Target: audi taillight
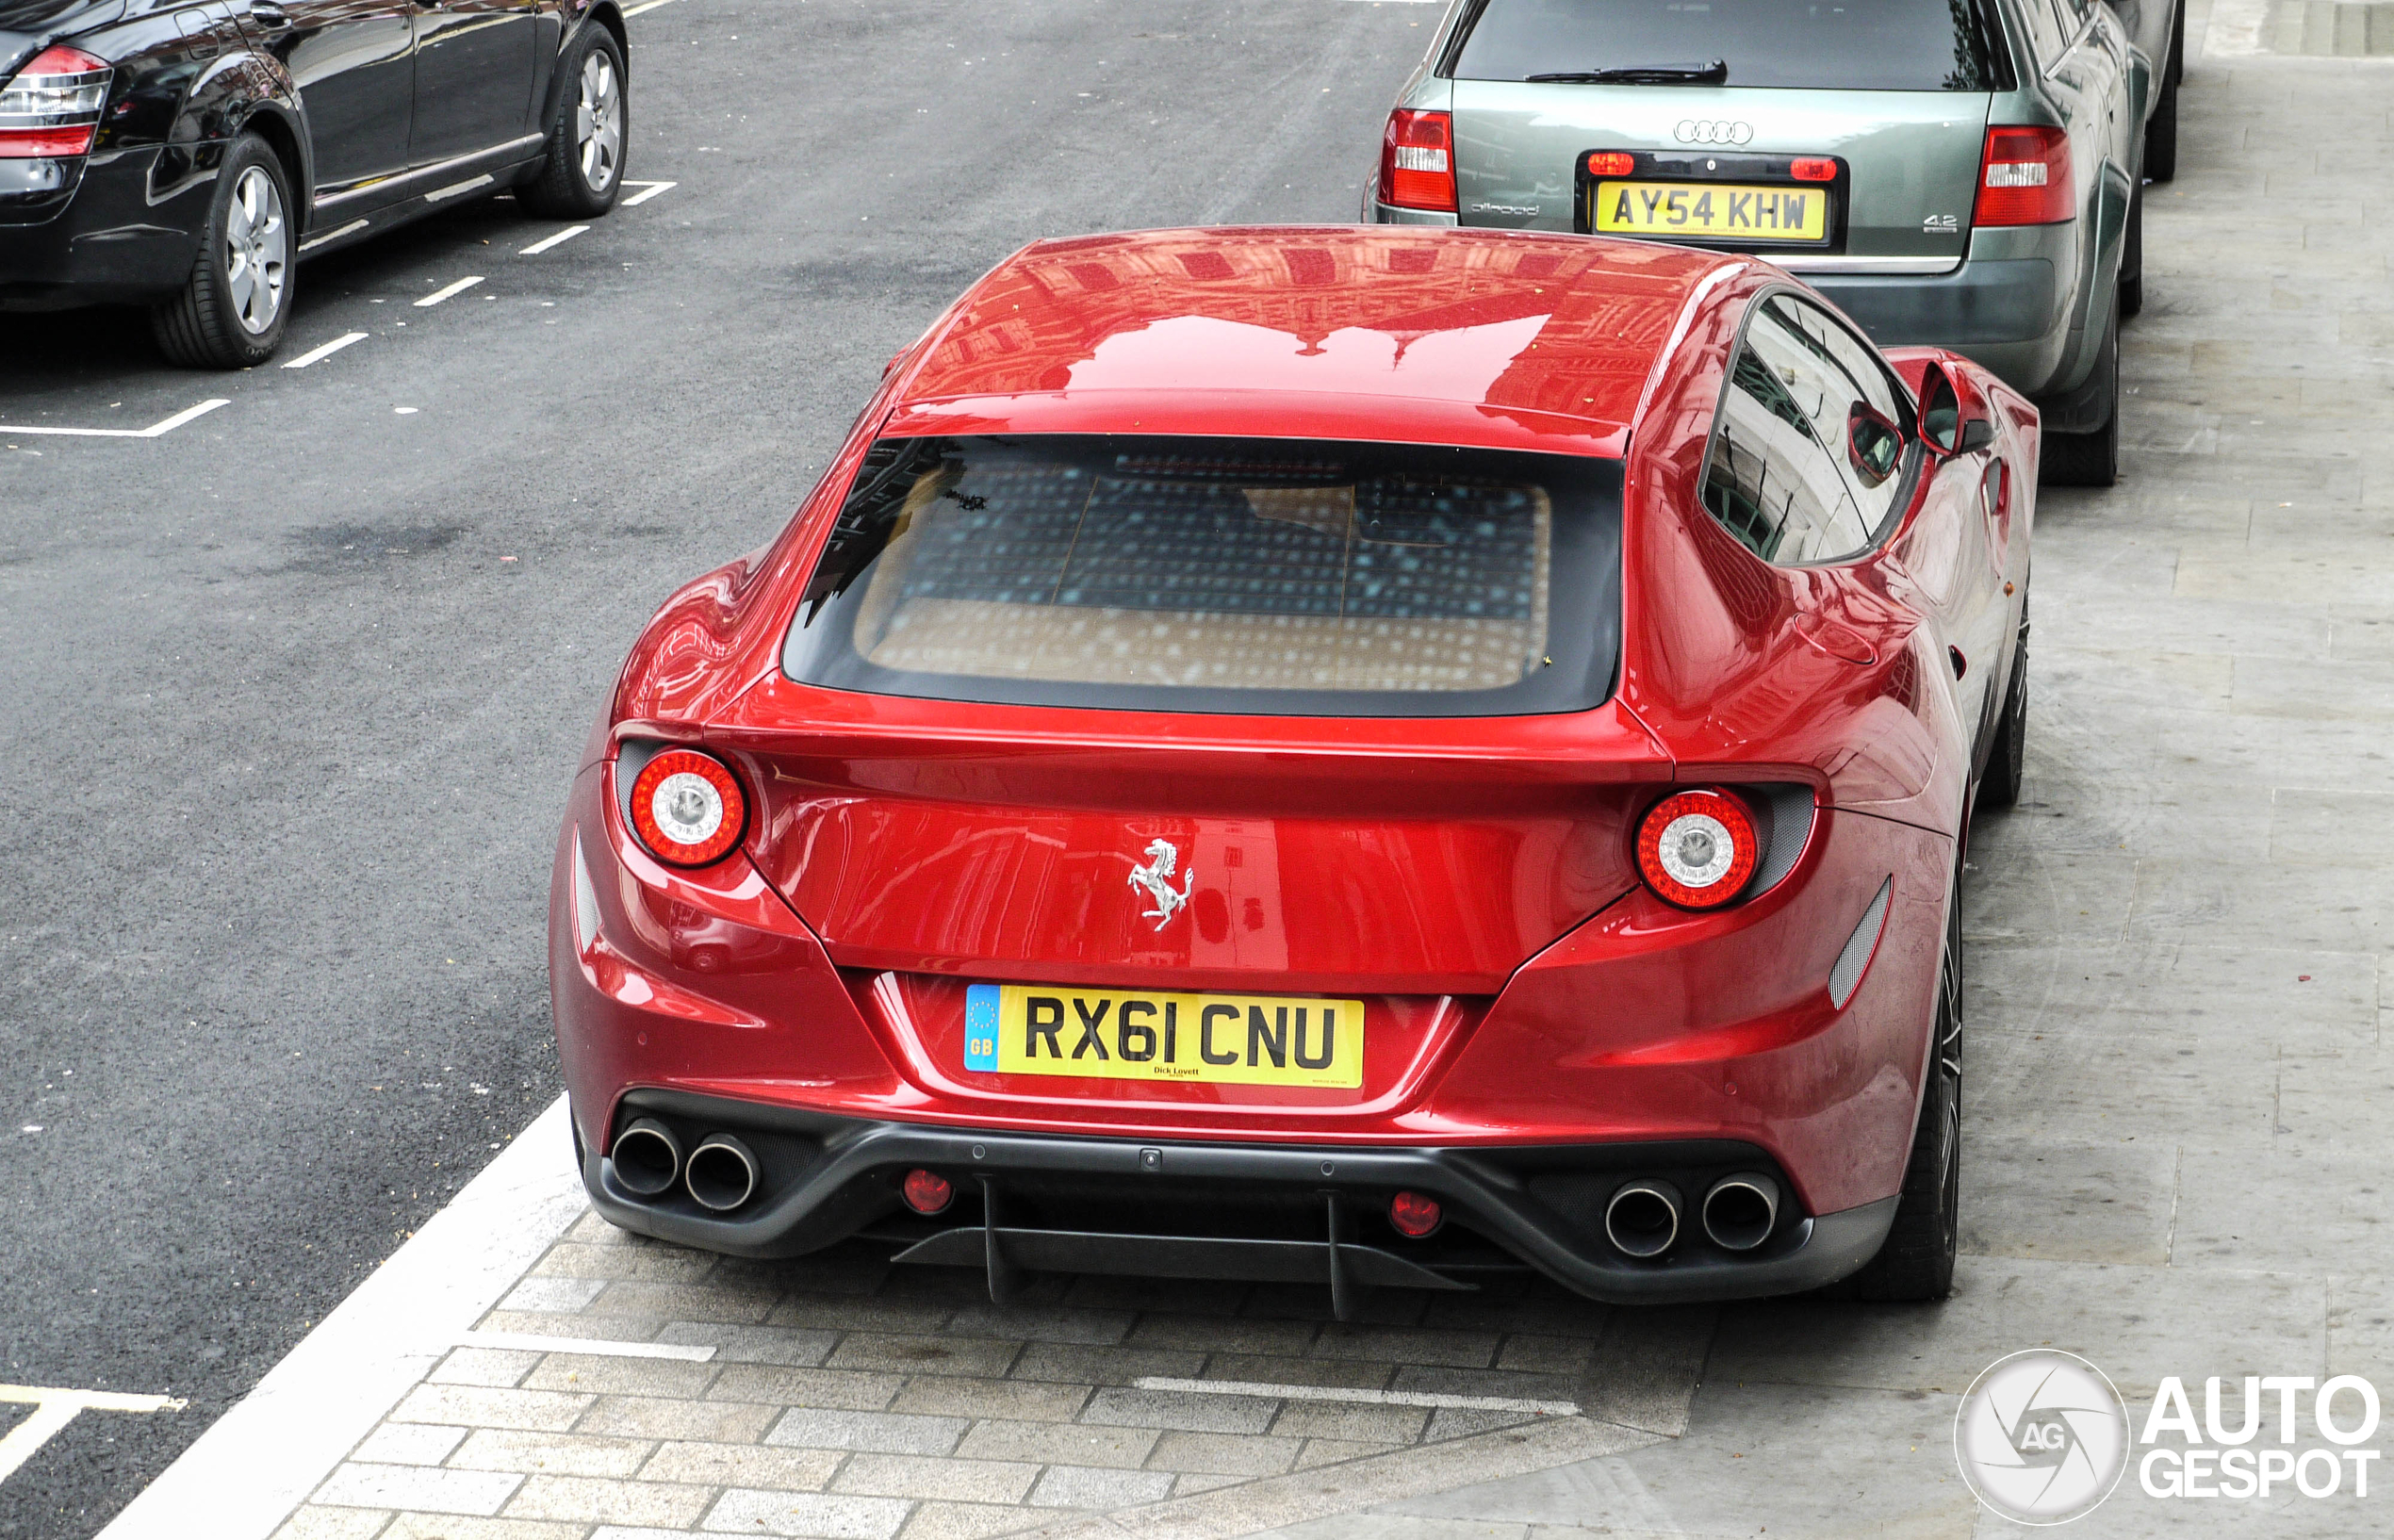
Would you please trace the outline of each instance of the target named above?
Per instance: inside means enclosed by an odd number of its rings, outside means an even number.
[[[737,845],[745,826],[745,799],[737,780],[724,764],[705,753],[688,749],[669,749],[656,755],[638,772],[629,799],[632,824],[641,842],[653,855],[675,865],[697,866],[718,860]]]
[[[2066,131],[2049,126],[1992,126],[1987,130],[1979,187],[1976,195],[1974,221],[1978,226],[2019,226],[2063,222],[2074,217],[2076,204]]]
[[[1732,794],[1713,788],[1677,793],[1654,806],[1641,821],[1637,842],[1638,868],[1646,880],[1666,902],[1687,909],[1713,909],[1734,901],[1753,874],[1760,857],[1754,821],[1745,803]]]
[[[1632,154],[1621,152],[1593,152],[1586,158],[1586,167],[1590,176],[1599,178],[1630,176],[1635,172],[1635,158]]]
[[[90,152],[113,70],[106,61],[74,48],[58,45],[34,56],[0,91],[0,158],[60,158],[84,156]]]
[[[1824,157],[1796,157],[1791,163],[1791,175],[1797,181],[1825,183],[1835,181],[1837,174],[1837,164],[1834,159]]]
[[[1393,206],[1451,213],[1457,211],[1451,115],[1447,112],[1399,108],[1392,112],[1386,128],[1380,183],[1380,202]]]

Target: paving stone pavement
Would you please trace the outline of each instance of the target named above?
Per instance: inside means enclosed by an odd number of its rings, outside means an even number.
[[[285,1540],[636,1540],[668,1532],[952,1540],[1020,1532],[1119,1533],[1118,1523],[1196,1540],[1348,1511],[1385,1498],[1617,1452],[1681,1434],[1715,1318],[1714,1310],[1612,1311],[1531,1279],[1460,1296],[1379,1290],[1362,1320],[1336,1323],[1324,1289],[1097,1278],[1042,1278],[1018,1306],[993,1308],[978,1270],[889,1267],[885,1249],[858,1245],[790,1263],[743,1263],[631,1237],[586,1213],[354,1450],[280,1532]],[[1142,1387],[1155,1379],[1573,1404],[1580,1416]]]
[[[2011,1528],[1972,1501],[1950,1455],[1958,1395],[1996,1356],[2044,1344],[2086,1353],[2140,1407],[2162,1376],[2357,1373],[2394,1385],[2394,1183],[2386,1180],[2394,954],[2394,296],[2393,67],[2261,57],[2189,59],[2176,183],[2149,190],[2146,312],[2125,334],[2127,476],[2109,493],[2044,493],[2039,512],[2028,788],[2020,810],[1977,828],[1965,914],[1969,975],[1964,1261],[1954,1300],[1931,1309],[1785,1302],[1696,1311],[1609,1311],[1535,1285],[1467,1303],[1383,1291],[1370,1322],[1330,1323],[1319,1291],[1056,1279],[1030,1307],[992,1310],[972,1274],[889,1270],[860,1251],[774,1266],[725,1261],[631,1238],[585,1217],[479,1329],[712,1350],[703,1362],[465,1346],[451,1352],[284,1527],[286,1540],[636,1540],[692,1532],[817,1536],[1272,1535],[1287,1540],[1566,1540],[1578,1534],[1988,1537]],[[2369,1499],[2158,1501],[2130,1480],[2073,1534],[2382,1535],[2394,1524]],[[1569,1400],[1585,1415],[1544,1417],[1138,1389],[1151,1376]]]

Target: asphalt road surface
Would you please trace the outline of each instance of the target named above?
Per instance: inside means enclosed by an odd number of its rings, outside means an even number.
[[[189,1397],[181,1413],[82,1416],[0,1488],[0,1534],[54,1540],[93,1532],[557,1093],[541,945],[550,843],[574,760],[635,628],[678,583],[770,537],[804,493],[889,358],[975,275],[1031,238],[1146,225],[1353,219],[1386,105],[1439,15],[1435,6],[1348,0],[678,1],[633,19],[631,178],[673,184],[535,255],[523,251],[563,229],[490,199],[302,270],[285,362],[362,332],[316,362],[217,377],[164,368],[135,312],[7,318],[0,325],[0,728],[12,746],[0,843],[0,1381]],[[217,399],[224,402],[153,438],[26,434],[25,426],[144,429]],[[416,303],[469,276],[483,280],[427,308]]]

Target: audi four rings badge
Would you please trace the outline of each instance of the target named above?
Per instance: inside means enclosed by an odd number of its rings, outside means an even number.
[[[1683,120],[1675,124],[1674,135],[1681,142],[1691,143],[1744,145],[1753,138],[1754,130],[1751,124],[1742,122],[1725,121]]]

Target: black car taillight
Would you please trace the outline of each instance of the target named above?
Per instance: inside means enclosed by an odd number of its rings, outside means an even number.
[[[83,156],[90,153],[113,70],[107,62],[78,49],[57,44],[35,56],[0,91],[0,158],[63,158]]]

